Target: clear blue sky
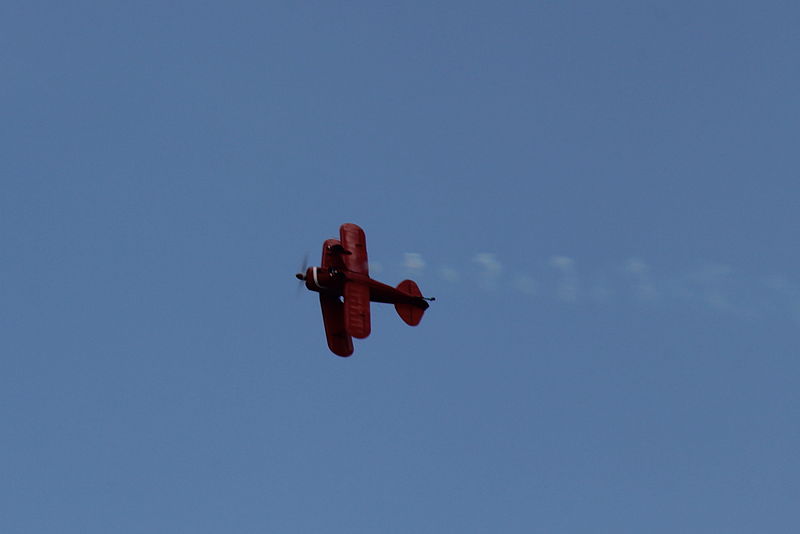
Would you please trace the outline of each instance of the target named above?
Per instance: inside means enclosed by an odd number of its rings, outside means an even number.
[[[790,533],[800,524],[800,359],[800,214],[800,7],[794,2],[295,2],[11,2],[0,6],[0,532],[15,533],[267,532]],[[411,276],[436,301],[419,327],[409,328],[386,306],[373,306],[373,332],[348,360],[327,352],[316,295],[298,291],[293,275],[306,252],[317,262],[321,245],[345,221],[365,227],[374,276],[391,285]]]

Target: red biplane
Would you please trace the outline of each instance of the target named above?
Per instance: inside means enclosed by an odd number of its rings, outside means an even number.
[[[318,292],[328,346],[334,354],[344,357],[350,356],[353,352],[352,337],[365,338],[370,334],[370,302],[392,303],[404,322],[412,326],[418,325],[429,302],[436,299],[423,297],[416,283],[411,280],[404,280],[395,288],[376,281],[369,277],[365,232],[355,224],[347,223],[340,226],[340,239],[327,239],[323,245],[321,267],[309,267],[303,272],[295,274],[298,279],[304,281],[307,289]]]

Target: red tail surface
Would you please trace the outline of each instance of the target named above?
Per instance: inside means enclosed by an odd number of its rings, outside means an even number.
[[[405,323],[411,326],[415,326],[419,324],[423,316],[424,312],[429,306],[427,302],[422,298],[422,294],[414,281],[410,280],[403,280],[397,287],[398,290],[412,297],[419,297],[411,302],[406,302],[396,303],[395,307],[398,314]]]

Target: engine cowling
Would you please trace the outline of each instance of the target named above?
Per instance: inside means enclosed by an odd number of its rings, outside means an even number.
[[[335,291],[341,288],[342,281],[340,277],[326,269],[319,267],[309,267],[306,272],[305,279],[306,286],[309,290],[318,292],[323,291]]]

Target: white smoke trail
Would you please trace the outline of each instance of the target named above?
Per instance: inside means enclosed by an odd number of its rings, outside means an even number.
[[[420,271],[424,269],[426,264],[420,253],[404,253],[404,259],[403,266],[408,270],[414,272]]]
[[[481,266],[481,284],[484,289],[491,290],[496,290],[498,280],[503,270],[502,264],[497,259],[495,254],[483,252],[476,254],[473,258],[473,262]]]
[[[488,292],[510,291],[529,298],[535,297],[539,300],[551,298],[564,304],[629,302],[636,301],[642,306],[655,307],[689,306],[732,315],[745,319],[777,314],[800,323],[800,284],[784,276],[775,274],[759,277],[742,275],[729,265],[715,262],[704,262],[670,274],[659,273],[649,262],[637,256],[589,270],[582,268],[579,273],[575,258],[563,254],[550,256],[540,263],[526,263],[527,267],[508,270],[495,253],[479,252],[458,267],[447,265],[429,265],[420,253],[404,253],[402,267],[406,272],[419,276],[431,275],[448,284],[467,284],[470,289],[478,288]]]
[[[557,283],[556,290],[556,294],[558,299],[565,302],[577,302],[579,293],[579,286],[578,279],[575,268],[575,263],[573,259],[566,256],[552,256],[547,263],[561,274]]]

